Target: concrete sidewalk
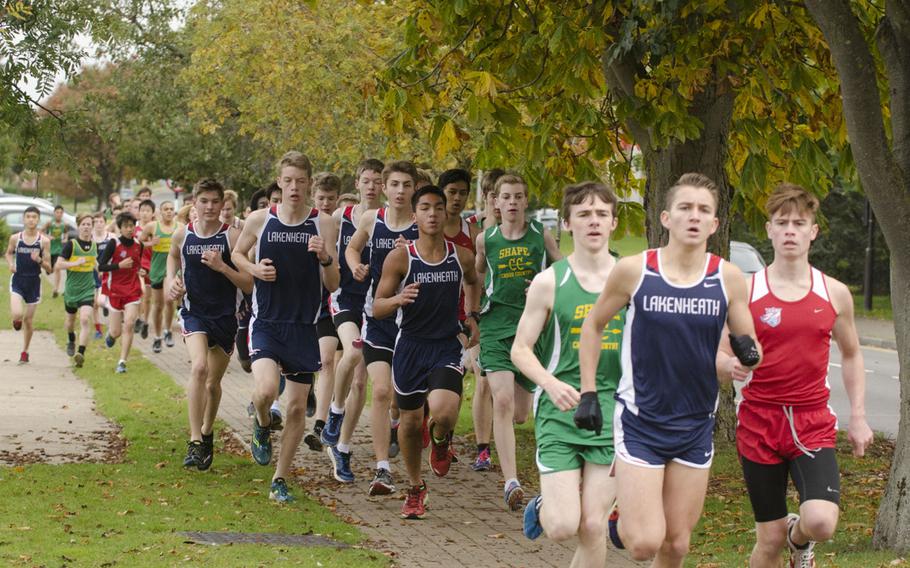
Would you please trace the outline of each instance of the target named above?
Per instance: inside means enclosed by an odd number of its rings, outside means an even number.
[[[575,545],[574,541],[562,544],[552,542],[543,537],[531,542],[521,534],[522,512],[508,512],[503,501],[501,480],[498,472],[479,473],[471,470],[468,457],[473,455],[469,441],[456,437],[456,449],[463,460],[453,465],[448,477],[437,478],[426,468],[430,507],[426,517],[419,521],[402,520],[399,515],[404,494],[401,490],[403,467],[400,456],[392,461],[393,474],[399,485],[398,494],[385,497],[368,497],[367,490],[372,477],[373,455],[366,423],[368,415],[365,411],[353,441],[353,467],[357,481],[349,486],[336,482],[331,474],[331,463],[324,452],[312,452],[302,443],[298,452],[296,482],[346,521],[359,526],[371,542],[367,545],[388,554],[399,567],[445,567],[460,568],[464,566],[561,567],[570,565]],[[251,434],[251,423],[245,411],[252,391],[252,375],[244,373],[234,357],[222,383],[223,391],[219,415],[248,445]],[[184,387],[189,375],[189,361],[185,347],[180,344],[159,354],[152,353],[150,341],[137,340],[136,344],[150,360]],[[620,567],[639,565],[608,546],[607,566]],[[263,481],[261,498],[267,498],[267,481],[274,471],[272,466],[261,468]],[[217,452],[213,468],[218,470]]]
[[[69,359],[57,344],[50,332],[35,331],[30,347],[31,363],[23,365],[18,364],[22,343],[21,332],[3,329],[0,333],[0,377],[0,397],[4,402],[4,411],[0,417],[0,464],[17,465],[40,463],[107,462],[118,459],[123,444],[118,442],[118,428],[96,412],[92,389],[71,372]]]
[[[859,340],[862,345],[871,346],[894,350],[897,350],[894,324],[893,320],[873,319],[869,318],[857,317],[856,322],[857,332],[859,336]]]

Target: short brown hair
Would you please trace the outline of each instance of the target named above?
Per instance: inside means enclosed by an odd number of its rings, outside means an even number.
[[[239,206],[239,196],[237,192],[233,190],[228,189],[224,191],[224,202],[231,201],[234,205],[235,209]]]
[[[359,163],[356,169],[356,174],[355,178],[359,179],[362,174],[366,171],[372,171],[381,174],[385,166],[383,162],[374,158],[368,158]]]
[[[307,156],[300,152],[291,150],[285,153],[277,164],[277,175],[280,176],[282,169],[289,166],[297,168],[306,172],[308,177],[312,177],[312,165]]]
[[[509,184],[523,185],[527,193],[528,186],[524,178],[516,173],[505,173],[497,178],[496,182],[495,182],[493,191],[495,196],[499,195],[502,185]]]
[[[411,161],[393,161],[385,166],[382,172],[382,177],[383,183],[386,183],[391,173],[404,173],[410,176],[416,185],[418,175],[416,166]]]
[[[568,219],[570,215],[571,206],[582,204],[590,197],[594,197],[600,199],[611,207],[611,212],[615,216],[617,212],[618,199],[613,190],[607,185],[599,181],[587,181],[567,186],[563,189],[563,196],[561,208],[561,215],[563,219]]]
[[[429,171],[418,167],[417,171],[417,175],[415,179],[415,185],[419,183],[429,184],[431,185],[433,184],[432,175]]]
[[[93,219],[96,218],[106,219],[103,211],[97,211],[92,214]]]
[[[83,220],[88,219],[92,219],[92,221],[94,217],[95,216],[89,213],[83,213],[76,216],[76,226],[80,225]]]
[[[799,185],[785,182],[775,187],[765,206],[766,211],[769,219],[775,214],[779,212],[787,214],[795,210],[798,214],[802,215],[809,214],[814,221],[820,204],[818,198]]]
[[[506,173],[504,169],[497,168],[485,171],[481,179],[481,184],[482,194],[485,198],[490,192],[494,191],[496,182],[499,178]]]
[[[340,193],[341,189],[341,181],[339,177],[332,173],[328,172],[321,172],[314,175],[312,186],[312,192],[319,190],[326,192]]]
[[[212,178],[205,178],[195,183],[193,190],[193,197],[194,199],[204,192],[216,192],[221,199],[224,199],[225,191],[221,183]]]
[[[338,196],[338,201],[339,205],[345,202],[350,202],[356,204],[360,202],[360,197],[353,193],[344,193]]]
[[[713,197],[716,211],[719,204],[719,191],[714,181],[704,174],[696,173],[684,173],[667,192],[665,199],[665,209],[669,210],[673,204],[677,191],[683,187],[692,187],[705,189],[709,191]]]

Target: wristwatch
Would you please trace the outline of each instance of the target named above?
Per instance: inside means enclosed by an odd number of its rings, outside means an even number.
[[[469,317],[474,318],[475,322],[479,322],[480,317],[480,313],[475,311],[471,311],[473,312],[467,312],[466,314],[466,318]]]
[[[331,257],[331,254],[325,262],[320,261],[319,264],[324,267],[327,267],[331,265],[334,259],[332,255]]]

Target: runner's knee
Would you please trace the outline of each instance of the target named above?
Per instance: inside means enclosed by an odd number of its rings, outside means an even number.
[[[559,542],[570,539],[578,533],[579,527],[578,518],[568,515],[558,514],[548,518],[541,519],[547,536],[551,540]]]
[[[837,523],[837,518],[836,509],[834,509],[834,515],[822,511],[816,512],[808,512],[800,517],[799,528],[802,532],[812,540],[818,542],[828,541],[835,534]]]
[[[578,535],[580,539],[586,542],[591,542],[605,538],[607,526],[606,515],[586,515],[583,510],[578,528]]]

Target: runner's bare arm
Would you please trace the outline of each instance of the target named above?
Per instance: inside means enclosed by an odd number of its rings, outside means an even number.
[[[154,221],[148,223],[144,226],[139,238],[139,240],[144,247],[149,248],[157,244],[157,239],[154,237],[155,223]]]
[[[177,273],[181,265],[181,252],[186,234],[185,228],[181,224],[175,231],[172,236],[170,249],[168,253],[166,268],[166,274],[163,289],[170,300],[175,301],[183,295],[184,291],[182,278],[178,277]]]
[[[358,223],[358,227],[351,239],[345,251],[345,259],[353,274],[355,279],[361,282],[365,280],[369,272],[368,266],[361,263],[361,253],[366,246],[370,238],[375,222],[377,210],[368,210],[363,213],[360,218]]]
[[[853,297],[846,285],[832,278],[826,277],[826,283],[837,315],[832,334],[841,353],[842,375],[844,387],[850,402],[851,412],[848,428],[848,440],[852,447],[854,456],[862,457],[873,440],[873,432],[866,421],[865,408],[865,380],[864,359],[860,347],[854,317]]]
[[[9,269],[11,273],[15,273],[15,251],[18,243],[19,233],[16,233],[10,236],[9,243],[5,254]]]
[[[475,259],[475,268],[478,275],[482,278],[486,270],[486,261],[485,246],[484,233],[480,232],[476,238],[475,243],[476,252]]]
[[[321,264],[330,260],[330,264],[326,266],[321,266],[323,286],[331,293],[338,289],[340,282],[340,268],[335,245],[337,241],[338,229],[338,222],[332,216],[325,213],[320,213],[319,217],[320,229],[320,234],[323,241],[322,247],[322,252],[317,253]]]
[[[755,364],[747,367],[753,369],[760,366],[762,350],[757,338],[751,313],[749,309],[749,290],[746,285],[746,280],[738,267],[729,262],[722,262],[722,276],[727,294],[728,307],[727,324],[733,336],[747,335],[753,339],[760,358]]]
[[[42,266],[46,273],[50,273],[53,267],[51,265],[50,242],[50,238],[43,235],[39,238],[41,239],[42,256],[41,254]]]
[[[547,255],[549,265],[563,258],[563,256],[559,248],[559,245],[549,230],[544,230],[543,237],[544,235],[544,243]]]
[[[80,257],[75,261],[71,262],[64,259],[71,258],[74,244],[73,241],[69,241],[64,243],[62,247],[61,252],[53,268],[54,271],[64,271],[68,269],[86,263],[86,257]]]
[[[211,269],[221,273],[239,289],[248,294],[252,292],[253,288],[253,277],[249,272],[240,270],[224,262],[220,254],[215,251],[205,251],[202,255],[202,263]],[[234,227],[230,227],[228,233],[228,239],[232,250],[238,239],[240,231]]]
[[[603,331],[607,324],[630,300],[635,287],[641,276],[642,266],[641,254],[619,260],[609,276],[604,288],[583,324],[579,344],[579,359],[581,378],[581,393],[596,392],[596,370],[602,348]]]
[[[479,310],[482,282],[477,274],[474,263],[474,254],[468,249],[457,245],[456,250],[463,272],[464,310],[466,314],[476,314]],[[469,341],[466,347],[471,348],[479,342],[479,334],[478,323],[476,316],[466,317],[465,324],[469,329],[470,333]]]
[[[238,270],[246,272],[257,278],[264,280],[275,280],[275,268],[270,266],[270,259],[264,259],[257,264],[250,260],[250,252],[256,243],[259,232],[266,220],[268,213],[268,209],[262,209],[254,212],[247,219],[231,255],[232,261]]]
[[[743,381],[748,377],[750,370],[742,365],[733,353],[728,336],[729,332],[729,327],[725,324],[721,335],[721,339],[716,358],[716,366],[718,377],[720,384],[726,384],[732,381]],[[747,278],[746,285],[746,289],[751,291],[752,279],[751,275]]]
[[[395,248],[388,254],[383,264],[381,280],[377,288],[376,296],[373,302],[373,316],[377,319],[383,319],[395,313],[399,307],[413,302],[417,295],[417,284],[410,284],[397,293],[398,289],[408,270],[409,259],[407,249]]]

